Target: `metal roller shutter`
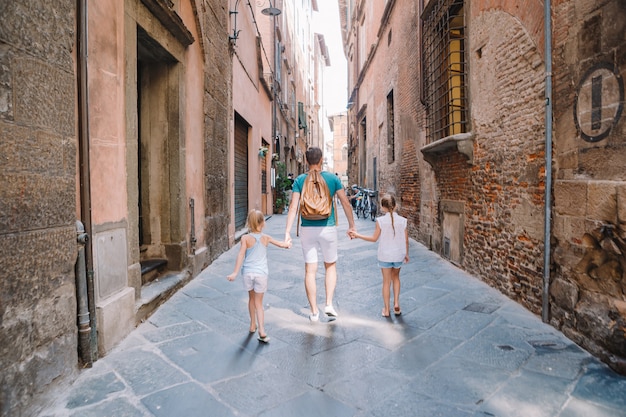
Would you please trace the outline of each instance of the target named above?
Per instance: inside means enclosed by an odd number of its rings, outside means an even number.
[[[248,209],[248,125],[241,117],[235,116],[235,147],[234,151],[235,183],[234,195],[235,203],[235,230],[241,230],[245,225]]]

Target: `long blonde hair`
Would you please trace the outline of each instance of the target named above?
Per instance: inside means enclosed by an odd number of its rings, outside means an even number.
[[[391,218],[391,223],[393,231],[395,237],[395,231],[394,218],[393,214],[396,208],[396,201],[394,196],[390,194],[384,194],[381,198],[380,202],[381,206],[387,209],[390,214]]]
[[[261,211],[254,209],[249,211],[247,218],[247,226],[250,232],[255,233],[260,233],[264,226],[265,221],[263,213]]]

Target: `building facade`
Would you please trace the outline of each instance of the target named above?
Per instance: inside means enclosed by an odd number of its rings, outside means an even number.
[[[208,0],[64,0],[52,2],[34,1],[28,9],[18,2],[0,2],[0,48],[0,152],[4,161],[0,168],[4,184],[0,189],[0,362],[0,416],[34,415],[80,370],[105,355],[161,303],[232,245],[244,229],[247,211],[255,207],[270,215],[273,210],[273,182],[279,161],[294,174],[304,170],[303,154],[313,139],[323,141],[313,126],[319,123],[316,69],[325,63],[323,40],[310,31],[309,23],[317,2],[255,2]]]
[[[332,134],[332,140],[329,146],[333,160],[333,170],[340,178],[344,187],[348,186],[347,164],[348,158],[348,145],[347,112],[343,112],[328,116],[329,123]]]
[[[304,154],[307,148],[323,142],[323,132],[320,120],[320,92],[322,88],[321,66],[328,65],[328,55],[322,35],[312,32],[310,24],[314,13],[318,11],[316,0],[293,2],[279,0],[250,3],[230,0],[231,50],[233,61],[233,138],[234,150],[233,193],[234,221],[231,225],[231,236],[244,228],[246,212],[254,207],[268,214],[282,211],[282,207],[275,207],[274,202],[278,200],[275,188],[277,176],[302,173],[305,169]]]
[[[228,13],[221,1],[159,0],[34,2],[28,10],[19,2],[1,2],[2,24],[0,40],[3,50],[1,67],[0,144],[5,162],[0,168],[3,181],[1,205],[0,256],[3,272],[0,310],[1,386],[0,415],[34,415],[58,387],[71,380],[81,366],[88,366],[118,343],[169,294],[201,271],[205,266],[229,247],[230,201],[228,197],[229,116],[231,108],[231,62],[229,58]],[[160,276],[159,285],[152,285],[153,276]]]
[[[364,0],[339,0],[349,85],[348,120],[348,181],[398,195],[402,214],[409,218],[411,235],[447,259],[485,281],[540,316],[619,371],[626,372],[626,286],[624,191],[626,167],[622,162],[626,146],[625,125],[622,116],[626,8],[621,1],[612,0],[590,3],[580,0],[548,2],[550,20],[546,23],[544,2],[436,0],[391,0],[384,3]]]

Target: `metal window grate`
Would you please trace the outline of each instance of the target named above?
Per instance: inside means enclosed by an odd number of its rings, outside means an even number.
[[[467,126],[466,62],[464,4],[464,0],[436,0],[434,5],[423,14],[423,61],[424,99],[427,111],[427,125],[428,141],[432,142],[451,135],[466,132]]]

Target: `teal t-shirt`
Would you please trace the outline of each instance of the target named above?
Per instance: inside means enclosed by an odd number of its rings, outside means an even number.
[[[308,220],[301,217],[301,226],[306,227],[313,227],[334,226],[336,225],[335,218],[335,204],[333,204],[331,215],[327,219],[319,220]],[[330,192],[331,198],[334,198],[335,194],[338,190],[343,188],[341,181],[338,176],[332,173],[324,171],[321,171],[321,175],[327,184]],[[304,181],[308,174],[306,173],[298,176],[294,181],[292,188],[293,192],[301,194]]]

